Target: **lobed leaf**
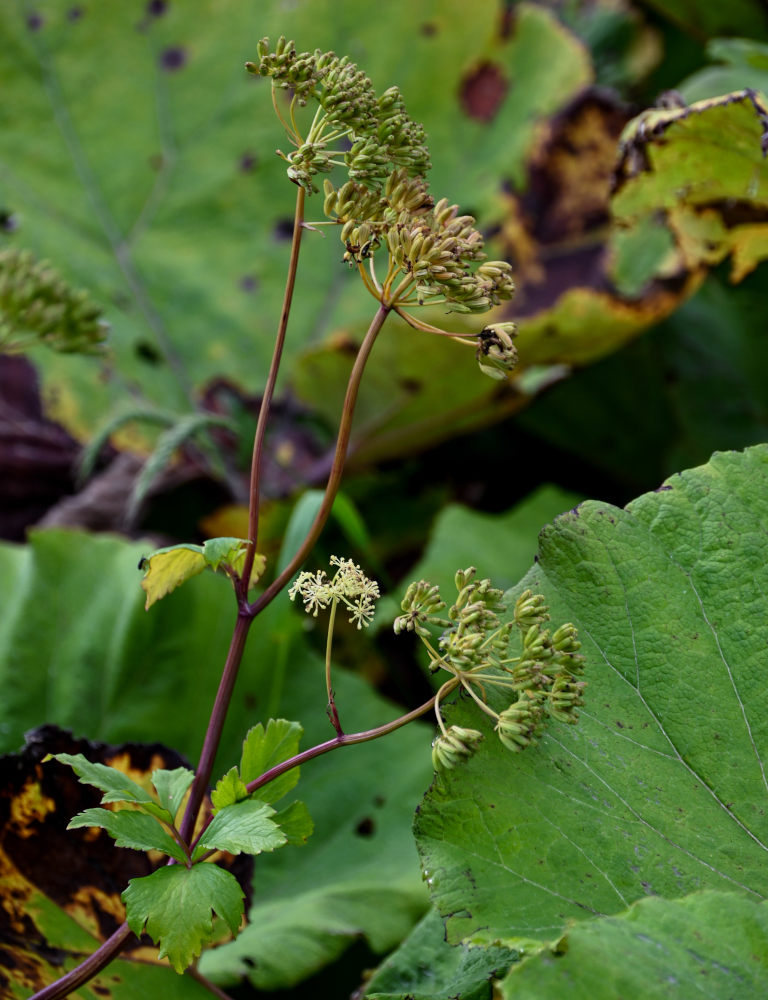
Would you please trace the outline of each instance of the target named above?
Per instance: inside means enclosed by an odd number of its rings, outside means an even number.
[[[145,607],[146,611],[156,602],[187,580],[202,572],[207,566],[201,546],[190,544],[180,544],[157,550],[140,561],[139,566],[145,573],[140,585],[147,595]]]
[[[249,799],[220,808],[200,837],[194,856],[199,857],[203,852],[203,848],[225,850],[233,854],[246,853],[255,855],[265,851],[272,851],[287,843],[287,836],[271,818],[276,812],[268,804],[257,799]]]
[[[314,824],[306,805],[300,801],[296,801],[274,814],[274,820],[286,837],[286,844],[291,845],[301,845],[305,843],[314,831]]]
[[[180,767],[173,770],[159,769],[152,773],[152,782],[158,794],[160,802],[168,811],[174,821],[188,789],[194,779],[194,772],[187,768]]]
[[[160,948],[159,957],[167,957],[175,971],[180,973],[198,957],[204,945],[213,939],[212,911],[224,920],[233,934],[237,932],[242,917],[244,893],[234,876],[213,864],[201,863],[188,868],[181,865],[165,866],[148,876],[131,880],[122,895],[127,911],[126,919],[132,931],[139,937],[145,930]]]
[[[137,804],[147,813],[169,822],[173,822],[173,816],[162,806],[158,805],[150,794],[123,772],[113,767],[89,761],[81,754],[73,755],[61,753],[51,757],[72,767],[81,782],[95,786],[105,793],[102,798],[102,803],[129,802]]]
[[[250,729],[243,743],[240,767],[240,778],[247,784],[255,780],[275,766],[284,762],[297,754],[303,729],[299,723],[281,719],[270,719],[265,727],[261,723]],[[276,802],[296,785],[299,779],[299,768],[293,768],[259,789],[259,797],[266,802]]]
[[[114,840],[117,846],[147,851],[156,849],[184,864],[188,859],[183,850],[154,817],[134,809],[123,809],[116,811],[99,808],[90,808],[79,813],[68,824],[68,829],[75,829],[83,827],[99,827],[105,829]]]

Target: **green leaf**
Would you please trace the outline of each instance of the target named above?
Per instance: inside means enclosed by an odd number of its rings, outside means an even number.
[[[249,794],[246,786],[240,777],[238,768],[234,765],[217,783],[211,794],[212,803],[215,811],[239,801],[246,799]]]
[[[127,907],[127,921],[132,931],[139,937],[145,930],[160,947],[160,957],[167,957],[175,971],[180,973],[198,957],[204,945],[212,940],[213,933],[212,910],[225,921],[233,934],[237,932],[242,917],[244,893],[233,875],[212,864],[201,863],[188,868],[180,865],[166,866],[145,877],[131,880],[122,897]]]
[[[554,621],[571,620],[577,626],[587,660],[585,705],[577,727],[551,724],[539,746],[511,757],[504,751],[489,726],[477,756],[433,784],[416,818],[416,835],[434,901],[447,919],[449,941],[555,937],[569,919],[619,912],[648,893],[678,897],[698,889],[741,890],[757,899],[768,898],[765,752],[768,745],[768,697],[763,680],[764,651],[768,636],[762,596],[768,587],[764,542],[768,525],[768,445],[714,456],[708,465],[672,477],[664,486],[621,509],[595,502],[584,503],[541,532],[538,561],[511,596],[528,587],[545,595]],[[461,702],[450,715],[450,722],[485,728],[470,705]]]
[[[768,906],[737,894],[707,891],[675,900],[656,898],[641,900],[621,915],[575,924],[557,943],[515,966],[497,988],[499,1000],[543,1000],[566,995],[574,1000],[613,1000],[616,996],[641,997],[645,1000],[664,1000],[672,995],[683,997],[728,997],[743,1000],[765,995],[768,990],[768,954],[764,945],[768,931]]]
[[[255,855],[265,851],[272,851],[286,844],[288,838],[271,818],[276,813],[266,802],[255,799],[249,799],[220,808],[200,837],[194,856],[198,857],[203,853],[202,848],[225,850],[233,854],[246,853]]]
[[[163,807],[157,804],[149,793],[120,770],[98,763],[91,763],[82,754],[72,755],[63,753],[51,756],[64,764],[71,766],[82,782],[96,787],[105,793],[102,797],[102,803],[129,802],[139,805],[143,811],[171,823],[174,817]]]
[[[450,946],[445,940],[445,928],[437,912],[431,909],[399,948],[377,969],[365,986],[364,1000],[444,1000],[449,997],[459,1000],[492,1000],[492,980],[502,976],[519,957],[517,952],[502,946],[470,947],[463,945]]]
[[[140,585],[146,594],[146,610],[181,584],[200,573],[207,567],[201,546],[190,544],[180,544],[157,550],[140,561],[139,566],[145,573]]]
[[[690,271],[715,264],[731,255],[733,280],[740,280],[768,255],[768,231],[764,219],[768,198],[768,165],[763,154],[768,116],[766,99],[754,91],[742,90],[679,108],[646,110],[629,124],[622,135],[622,158],[617,171],[616,189],[612,203],[616,227],[613,240],[614,278],[627,295],[641,289],[641,271],[650,280],[655,265],[657,273],[672,275],[680,268],[673,262],[676,255]],[[665,241],[654,220],[662,210],[676,247]],[[737,221],[729,215],[729,206],[737,200],[743,209]],[[658,265],[648,264],[648,255],[657,257]]]
[[[270,719],[265,729],[261,723],[250,729],[243,743],[240,767],[240,778],[247,784],[256,779],[273,767],[297,755],[303,730],[299,723],[280,719]],[[276,802],[295,786],[299,779],[299,768],[293,768],[257,791],[260,799],[266,802]]]
[[[142,591],[136,585],[136,565],[147,546],[106,535],[91,536],[72,531],[49,530],[32,533],[28,546],[0,544],[0,592],[4,597],[0,628],[0,747],[8,752],[23,742],[23,732],[46,720],[112,743],[156,740],[158,734],[189,758],[197,758],[236,616],[232,592],[209,573],[199,575],[146,615]],[[414,809],[429,780],[431,727],[415,723],[386,738],[387,768],[381,767],[381,744],[348,747],[315,760],[302,770],[302,796],[315,823],[315,833],[303,849],[261,854],[251,918],[259,929],[238,953],[219,946],[202,960],[207,969],[215,957],[216,975],[231,984],[246,976],[266,987],[291,985],[318,970],[362,936],[378,954],[394,948],[426,908],[426,894],[410,829]],[[263,713],[304,721],[303,746],[319,743],[334,735],[325,714],[324,665],[307,641],[303,619],[286,599],[278,599],[263,613],[248,640],[215,771],[221,775],[240,760],[243,736],[254,722],[254,706],[268,706]],[[363,678],[339,669],[333,680],[343,724],[349,732],[364,730],[396,717],[401,709],[377,695]],[[52,631],[50,620],[82,623],[82,627]],[[255,967],[244,961],[249,951],[259,959]]]
[[[152,772],[152,782],[158,794],[160,802],[167,810],[174,821],[188,789],[194,779],[194,772],[184,767],[171,770],[160,769]]]
[[[305,804],[299,800],[295,802],[274,814],[273,819],[287,838],[285,842],[289,845],[303,845],[310,837],[314,829],[313,821]]]
[[[75,829],[83,827],[100,827],[106,830],[114,839],[117,846],[147,851],[158,850],[182,863],[186,863],[187,857],[182,849],[166,831],[154,817],[133,809],[124,809],[115,811],[99,808],[90,808],[79,813],[68,823],[68,829]]]

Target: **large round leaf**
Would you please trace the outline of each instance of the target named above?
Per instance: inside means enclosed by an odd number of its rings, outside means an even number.
[[[741,453],[716,454],[708,465],[673,477],[664,486],[621,509],[591,501],[560,517],[541,534],[538,562],[519,585],[545,594],[555,622],[571,619],[579,629],[587,659],[587,703],[575,728],[552,723],[540,746],[510,757],[487,726],[485,745],[473,760],[434,781],[416,819],[416,834],[434,901],[447,920],[449,941],[554,937],[570,919],[618,912],[646,894],[677,897],[702,888],[741,891],[756,899],[768,897],[765,757],[768,750],[768,695],[764,681],[768,579],[765,556],[768,503],[768,445]],[[462,701],[450,721],[478,726],[477,711]]]

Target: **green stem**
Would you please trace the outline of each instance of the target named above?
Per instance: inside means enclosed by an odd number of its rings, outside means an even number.
[[[338,735],[342,735],[342,731],[331,682],[332,644],[336,613],[338,602],[338,598],[334,598],[331,603],[328,626],[325,660],[325,673],[328,702],[328,715]]]

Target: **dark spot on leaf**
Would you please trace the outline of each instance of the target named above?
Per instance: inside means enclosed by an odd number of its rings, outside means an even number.
[[[79,6],[73,6],[67,13],[67,19],[71,22],[75,22],[79,21],[82,17],[84,13],[84,9]]]
[[[508,82],[498,66],[488,61],[479,65],[464,78],[460,88],[460,99],[462,107],[468,116],[482,122],[491,122],[496,115],[508,89]]]
[[[419,29],[421,35],[425,37],[434,37],[438,32],[438,26],[433,22],[424,22]]]
[[[273,229],[273,235],[276,240],[280,241],[284,241],[292,238],[294,225],[294,221],[293,218],[285,218],[277,221]]]
[[[187,61],[187,57],[186,50],[180,46],[171,46],[164,50],[160,57],[160,62],[161,68],[169,72],[174,72],[183,68]]]
[[[386,798],[378,793],[374,798],[373,801],[374,806],[378,808],[382,808],[386,803]]]
[[[32,31],[38,31],[44,26],[44,18],[38,12],[33,12],[27,15],[26,22],[28,29]]]
[[[163,16],[167,11],[168,4],[166,0],[149,0],[146,6],[146,13],[148,17],[158,18]]]
[[[407,394],[416,394],[422,389],[422,383],[417,379],[405,377],[405,378],[400,379],[400,386]]]
[[[253,959],[246,955],[247,956],[238,956],[239,960],[245,965],[250,968],[254,968],[256,963]]]
[[[248,293],[252,293],[258,288],[258,281],[255,275],[244,275],[239,282],[239,286],[242,291]]]
[[[372,836],[375,831],[375,825],[373,819],[370,817],[365,817],[355,826],[355,833],[359,836],[366,838]]]
[[[621,721],[617,720],[616,722],[616,726],[621,729],[625,728],[624,727],[624,725]]]
[[[246,152],[242,154],[239,163],[239,171],[246,173],[252,171],[258,162],[257,156],[251,152]]]
[[[4,232],[11,233],[17,230],[18,226],[18,219],[10,210],[4,209],[0,209],[0,227]]]
[[[151,364],[159,364],[162,360],[162,356],[154,345],[147,341],[140,341],[136,343],[134,350],[137,357]]]

